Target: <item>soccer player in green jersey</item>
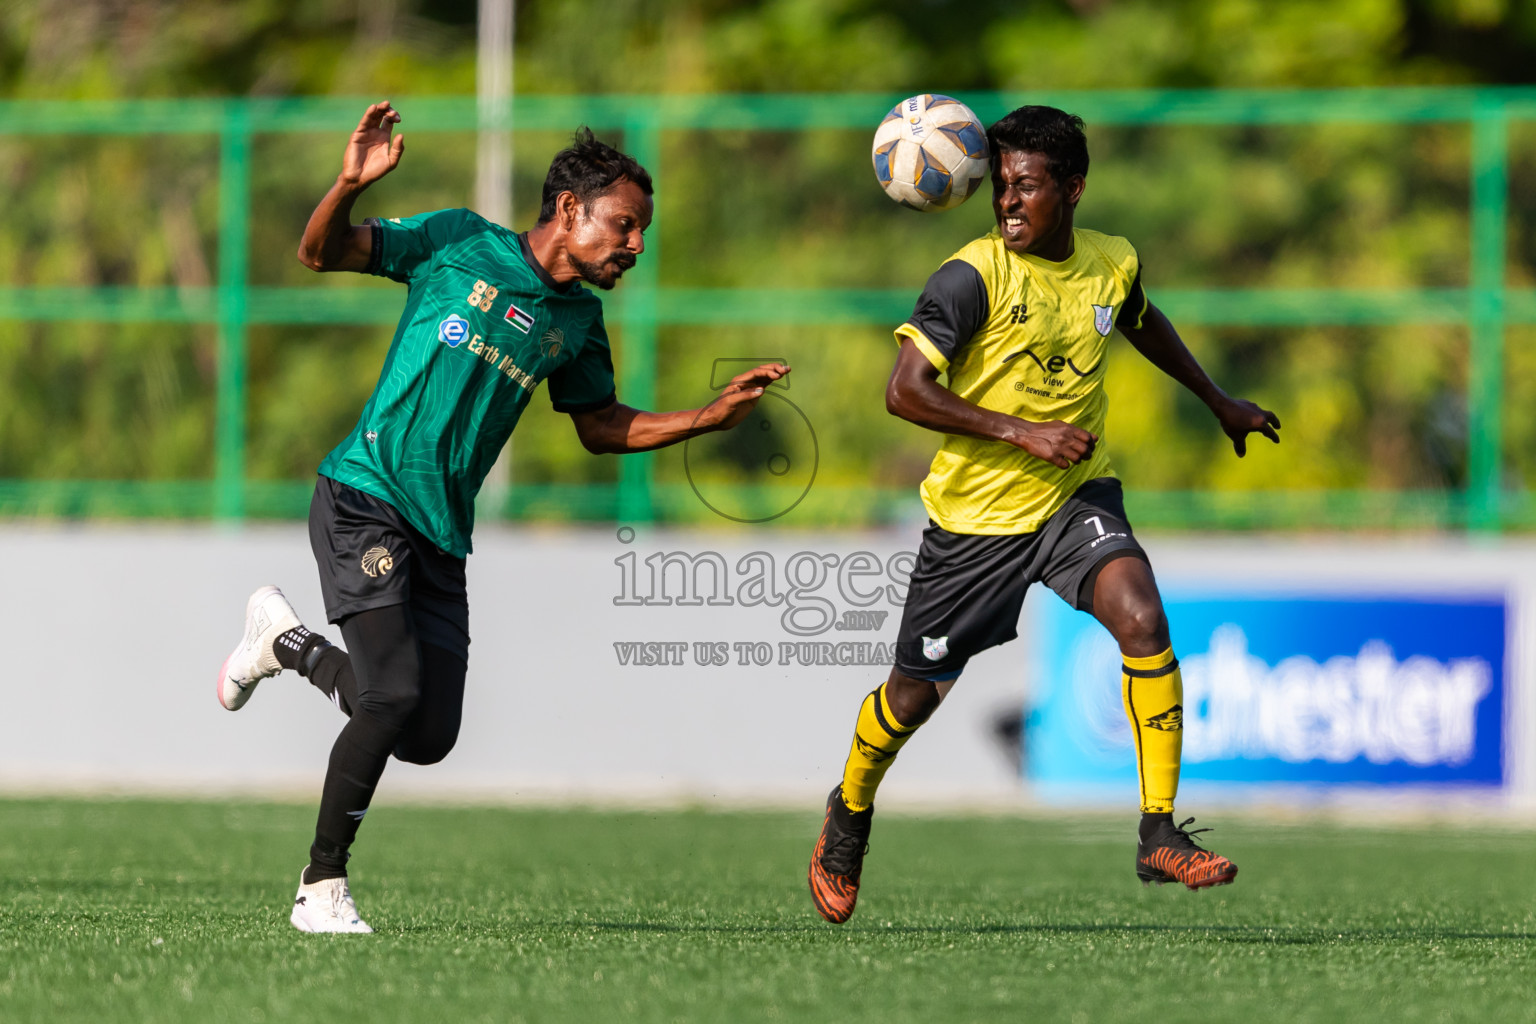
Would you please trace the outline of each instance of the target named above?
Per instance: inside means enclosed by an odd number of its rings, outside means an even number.
[[[469,640],[465,572],[477,493],[537,386],[545,381],[555,410],[569,414],[582,444],[593,453],[647,452],[744,420],[768,385],[790,371],[782,364],[764,365],[735,377],[713,401],[699,409],[664,413],[644,412],[618,403],[601,302],[582,282],[609,290],[642,253],[653,211],[651,178],[637,162],[582,131],[550,164],[537,225],[520,235],[463,209],[351,224],[351,209],[361,192],[399,165],[405,137],[392,135],[400,116],[387,101],[369,106],[345,149],[341,174],[313,212],[299,247],[299,259],[314,270],[374,273],[408,285],[407,302],[376,386],[353,432],[323,459],[308,522],[328,616],[348,643],[345,653],[305,627],[276,586],[261,587],[248,601],[244,637],[221,669],[217,688],[222,706],[236,711],[249,700],[260,680],[292,668],[308,679],[349,716],[332,749],[309,863],[303,871],[290,921],[309,932],[368,932],[350,893],[345,863],[389,756],[417,764],[435,764],[452,750],[460,725]]]
[[[889,412],[946,436],[921,491],[930,519],[913,572],[889,679],[863,701],[842,781],[832,790],[808,872],[816,910],[837,924],[853,914],[872,820],[875,791],[896,756],[953,687],[971,656],[1013,639],[1024,592],[1040,580],[1075,607],[1096,616],[1122,650],[1122,695],[1135,742],[1142,810],[1135,873],[1145,882],[1179,881],[1194,889],[1232,881],[1238,869],[1229,859],[1200,848],[1172,817],[1181,757],[1182,684],[1162,603],[1146,554],[1134,537],[1103,439],[1106,419],[1105,350],[1111,332],[1117,329],[1144,356],[1203,400],[1242,457],[1250,432],[1278,441],[1279,418],[1251,402],[1230,397],[1208,378],[1164,315],[1146,299],[1138,254],[1126,239],[1073,226],[1089,163],[1082,120],[1055,108],[1027,105],[989,128],[995,230],[961,249],[931,276],[910,319],[895,331],[900,347],[886,394]]]

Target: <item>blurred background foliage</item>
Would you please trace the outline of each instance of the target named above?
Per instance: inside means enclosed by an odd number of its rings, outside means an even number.
[[[519,93],[885,92],[1127,88],[1317,87],[1529,82],[1536,67],[1536,4],[1514,0],[976,0],[962,5],[931,0],[523,0],[517,11],[516,86]],[[1089,125],[1093,163],[1079,224],[1128,236],[1140,248],[1153,301],[1160,287],[1465,287],[1468,282],[1469,130],[1460,125],[1110,128]],[[1110,450],[1127,485],[1144,490],[1454,489],[1466,483],[1467,332],[1460,328],[1188,329],[1185,338],[1219,382],[1280,412],[1286,444],[1238,462],[1203,408],[1119,342],[1110,355]],[[473,94],[475,86],[474,0],[37,0],[0,3],[0,95],[13,100],[129,97]],[[886,201],[869,173],[867,132],[667,132],[652,236],[665,286],[921,288],[928,272],[991,223],[985,197],[949,214],[918,217]],[[212,475],[213,327],[0,323],[0,478],[197,479]],[[216,281],[217,140],[194,137],[0,138],[0,284],[206,286]],[[817,428],[821,485],[915,487],[938,439],[885,415],[881,394],[895,348],[885,328],[663,328],[657,402],[667,409],[701,404],[715,356],[785,356],[797,367],[791,397]],[[303,480],[356,419],[392,333],[387,327],[251,328],[248,471],[254,479]],[[327,135],[258,136],[253,184],[252,284],[377,288],[381,304],[404,303],[398,287],[345,275],[315,277],[292,257],[307,214],[332,179],[348,124]],[[472,203],[475,142],[473,135],[427,134],[410,139],[402,169],[364,198],[357,215],[394,215]],[[612,482],[616,460],[585,455],[565,419],[537,399],[513,440],[515,482]],[[1508,484],[1528,486],[1536,470],[1536,331],[1508,331],[1505,422]],[[1509,282],[1536,282],[1536,125],[1513,132]],[[516,135],[515,226],[531,224],[544,171],[562,136],[523,131]],[[683,454],[657,454],[657,480],[682,481]]]

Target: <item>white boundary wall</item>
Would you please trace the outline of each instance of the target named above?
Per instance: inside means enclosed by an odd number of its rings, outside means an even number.
[[[855,534],[679,533],[643,529],[626,545],[612,529],[572,531],[482,528],[469,567],[472,643],[465,721],[457,749],[438,766],[391,765],[380,795],[456,799],[637,801],[819,801],[839,775],[859,700],[885,676],[883,665],[780,665],[780,642],[892,642],[900,612],[882,596],[864,610],[890,612],[878,631],[837,630],[796,638],[780,623],[785,607],[624,605],[651,592],[648,556],[716,551],[731,573],[731,596],[751,572],[736,568],[748,552],[763,551],[780,581],[791,567],[808,574],[818,554],[829,575],[819,590],[841,614],[853,607],[838,588],[872,596],[890,557],[917,548],[918,529]],[[181,526],[0,527],[0,559],[8,584],[0,594],[6,669],[0,688],[0,791],[123,791],[316,796],[340,713],[293,673],[271,681],[236,715],[219,708],[213,691],[221,662],[240,635],[245,598],[257,585],[278,582],[311,627],[326,628],[305,529],[300,525],[222,529]],[[1282,540],[1144,538],[1163,583],[1323,593],[1446,594],[1504,589],[1510,596],[1509,806],[1530,807],[1536,792],[1536,717],[1530,652],[1536,632],[1536,543],[1435,538]],[[1025,693],[1025,638],[977,658],[948,703],[904,753],[882,797],[894,801],[1015,805],[1029,800],[993,729],[998,714],[1020,705]],[[685,665],[621,666],[616,642],[686,642]],[[695,641],[726,642],[730,665],[704,668],[693,663]],[[739,666],[737,643],[770,644],[772,664]],[[682,597],[680,567],[672,566],[663,596]],[[815,626],[815,601],[803,598],[797,623]],[[702,572],[701,590],[711,596],[711,573]],[[1037,587],[1028,600],[1058,600]],[[636,570],[626,586],[623,559]]]

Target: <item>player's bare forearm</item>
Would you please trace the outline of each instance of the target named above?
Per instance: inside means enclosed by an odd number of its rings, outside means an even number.
[[[371,254],[371,229],[365,226],[356,226],[351,223],[351,214],[354,203],[366,186],[339,177],[312,213],[300,242],[298,256],[300,262],[316,271],[362,271],[367,267]]]
[[[1122,332],[1137,350],[1154,365],[1188,389],[1214,410],[1218,404],[1229,398],[1210,378],[1186,346],[1169,320],[1157,307],[1148,303],[1140,328],[1121,328]]]
[[[299,246],[298,259],[315,271],[365,270],[371,257],[372,229],[351,224],[351,211],[358,195],[370,185],[394,169],[403,155],[404,135],[392,136],[393,126],[402,120],[388,100],[369,105],[344,149],[341,173],[311,215]]]
[[[939,371],[911,341],[904,341],[887,387],[886,404],[890,413],[915,424],[939,432],[1011,444],[1062,469],[1091,457],[1096,445],[1097,436],[1063,421],[1035,422],[981,407],[962,398],[938,383]]]
[[[786,376],[791,369],[785,364],[765,364],[735,377],[712,402],[702,408],[667,412],[647,412],[615,402],[601,410],[572,414],[573,424],[584,447],[593,454],[625,454],[649,451],[670,446],[698,435],[733,428],[748,415],[769,384]]]
[[[894,378],[886,393],[887,410],[902,419],[937,432],[1011,443],[1025,422],[1009,415],[980,407],[956,395],[935,381],[920,380],[897,383]]]
[[[1143,356],[1202,400],[1211,410],[1233,443],[1236,454],[1240,457],[1246,454],[1246,435],[1254,432],[1261,433],[1277,444],[1280,422],[1274,413],[1246,400],[1231,397],[1213,382],[1186,346],[1169,320],[1159,309],[1149,303],[1139,328],[1121,328],[1122,333]]]
[[[687,410],[657,413],[644,411],[615,402],[598,412],[573,414],[572,418],[583,447],[595,454],[630,454],[663,448],[719,427],[700,428],[697,423],[701,410]]]

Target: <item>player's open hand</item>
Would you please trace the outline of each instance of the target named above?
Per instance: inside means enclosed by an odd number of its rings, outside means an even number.
[[[698,426],[708,429],[729,430],[747,417],[770,384],[788,375],[791,368],[781,362],[762,365],[733,377],[715,401],[705,408],[696,421]]]
[[[391,138],[394,126],[402,120],[400,114],[391,107],[390,101],[386,100],[369,106],[352,135],[344,151],[342,177],[349,182],[365,187],[392,171],[399,164],[404,148],[404,134]]]
[[[1247,434],[1259,433],[1278,445],[1280,439],[1277,432],[1281,425],[1275,413],[1264,409],[1250,401],[1239,399],[1230,399],[1215,411],[1224,433],[1231,439],[1237,457],[1245,457]]]
[[[1098,438],[1092,433],[1060,420],[1037,423],[1024,423],[1024,428],[1017,437],[1009,440],[1017,447],[1062,469],[1066,469],[1089,458],[1095,449]]]

